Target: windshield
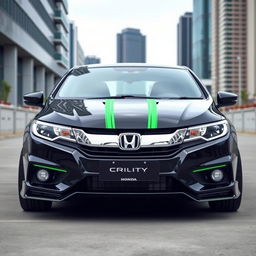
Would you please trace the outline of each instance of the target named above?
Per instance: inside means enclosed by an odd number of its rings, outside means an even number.
[[[201,89],[188,70],[173,68],[123,67],[90,68],[85,67],[81,67],[73,70],[65,80],[58,92],[56,98],[110,98],[127,97],[158,98],[191,99],[204,98]]]

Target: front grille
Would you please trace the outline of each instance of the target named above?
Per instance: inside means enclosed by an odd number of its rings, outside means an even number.
[[[180,128],[167,128],[149,129],[115,129],[97,128],[83,128],[84,132],[91,134],[95,134],[114,135],[118,135],[122,133],[138,133],[142,135],[148,135],[157,134],[155,135],[162,134],[170,134],[175,132],[175,131]]]
[[[183,143],[176,145],[166,146],[162,146],[158,145],[150,147],[142,147],[137,150],[121,150],[118,146],[114,147],[91,145],[92,146],[83,145],[63,140],[59,140],[55,141],[63,145],[67,146],[74,147],[82,153],[83,153],[86,158],[90,159],[121,159],[119,158],[128,159],[167,159],[172,157],[177,154],[182,150],[187,147],[193,146],[202,142],[200,141],[194,141]],[[137,130],[139,131],[131,130],[126,130],[104,129],[95,129],[94,134],[98,134],[99,137],[101,134],[108,135],[106,134],[113,135],[117,135],[121,132],[127,132],[125,133],[133,132],[137,132],[142,135],[157,134],[167,134],[168,130],[166,129],[150,129],[150,131],[144,130]],[[84,131],[93,134],[91,129],[87,129]],[[173,131],[169,129],[169,132],[175,132]]]
[[[121,150],[120,148],[108,147],[99,147],[85,146],[81,146],[81,150],[89,157],[96,158],[94,157],[110,159],[116,158],[114,159],[121,158],[137,158],[135,159],[142,158],[148,158],[152,159],[157,158],[162,158],[171,157],[175,154],[180,150],[180,146],[160,147],[155,147],[141,148],[137,150]]]
[[[165,176],[161,176],[159,177],[159,181],[155,182],[129,182],[107,181],[100,181],[98,177],[99,176],[90,176],[85,179],[82,183],[82,187],[86,189],[86,191],[91,192],[112,192],[121,193],[152,192],[168,192],[172,191],[173,186],[172,185],[173,183],[171,177]]]

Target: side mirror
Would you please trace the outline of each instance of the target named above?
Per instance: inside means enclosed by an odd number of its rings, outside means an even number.
[[[236,94],[231,93],[222,91],[220,91],[219,93],[218,91],[217,98],[217,105],[218,109],[220,107],[233,105],[237,103],[237,98],[238,98]]]
[[[43,105],[43,103],[44,95],[42,91],[38,92],[35,92],[26,94],[23,96],[24,102],[27,105],[42,107]]]

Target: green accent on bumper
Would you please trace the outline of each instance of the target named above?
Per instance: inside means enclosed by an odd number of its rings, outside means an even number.
[[[58,168],[52,167],[47,166],[38,164],[33,164],[33,166],[41,168],[43,168],[56,171],[67,173],[67,170]]]
[[[211,199],[208,201],[218,201],[229,200],[233,200],[234,198],[233,198],[228,197],[224,198]]]
[[[226,167],[226,164],[222,164],[224,165],[218,165],[210,167],[203,168],[194,170],[192,171],[193,173],[200,172],[208,170],[210,170],[218,168]]]
[[[114,108],[114,100],[112,99],[106,99],[105,104],[105,124],[106,128],[113,129],[115,129],[115,125]]]
[[[158,117],[157,108],[157,104],[155,99],[149,99],[147,100],[148,106],[148,121],[147,128],[149,129],[153,129],[158,127]]]

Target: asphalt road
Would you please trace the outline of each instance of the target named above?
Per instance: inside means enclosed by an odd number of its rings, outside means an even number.
[[[21,138],[0,140],[0,256],[30,255],[43,256],[61,255],[65,256],[90,255],[112,256],[119,255],[148,256],[181,255],[209,255],[256,256],[256,170],[254,161],[256,157],[256,136],[250,135],[239,135],[239,142],[244,172],[244,195],[241,209],[236,213],[218,213],[210,212],[206,204],[200,204],[185,200],[155,200],[147,201],[139,199],[128,200],[112,199],[105,200],[95,199],[91,201],[76,201],[54,205],[53,210],[45,213],[27,213],[22,211],[18,203],[17,190],[17,175],[18,157],[21,147]]]

